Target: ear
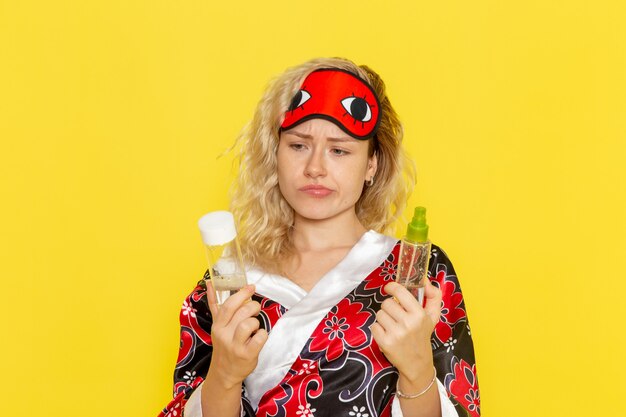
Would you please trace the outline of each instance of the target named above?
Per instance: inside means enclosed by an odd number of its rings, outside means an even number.
[[[368,159],[368,167],[366,173],[366,180],[370,179],[371,178],[376,175],[378,165],[377,164],[377,152],[374,152],[372,156]]]

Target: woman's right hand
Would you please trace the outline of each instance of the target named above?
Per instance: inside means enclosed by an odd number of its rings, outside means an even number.
[[[256,317],[259,313],[261,308],[259,302],[249,300],[256,288],[252,285],[248,285],[232,295],[218,308],[216,297],[211,283],[207,281],[207,295],[209,307],[213,318],[211,334],[213,349],[209,375],[213,375],[224,384],[224,388],[231,388],[239,384],[253,371],[257,364],[259,353],[267,340],[268,336],[266,329],[260,329],[260,322]]]

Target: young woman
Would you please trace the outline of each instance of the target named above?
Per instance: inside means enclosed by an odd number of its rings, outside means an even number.
[[[162,412],[162,416],[244,416],[344,417],[403,416],[477,416],[481,414],[473,350],[462,294],[452,265],[443,250],[433,245],[423,308],[406,288],[393,282],[400,242],[386,235],[400,215],[414,184],[414,169],[401,148],[402,127],[386,95],[384,83],[373,70],[342,59],[317,59],[288,70],[268,86],[249,127],[242,133],[241,165],[230,208],[236,218],[249,284],[218,307],[211,285],[203,279],[182,305],[180,351],[175,373],[174,399]]]

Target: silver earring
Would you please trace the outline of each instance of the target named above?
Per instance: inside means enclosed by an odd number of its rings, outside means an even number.
[[[374,183],[374,177],[373,175],[370,179],[365,182],[366,186],[371,187]]]

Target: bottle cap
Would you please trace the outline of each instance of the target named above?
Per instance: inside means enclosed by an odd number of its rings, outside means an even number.
[[[422,207],[416,207],[414,211],[414,215],[412,220],[407,227],[407,239],[414,242],[426,242],[428,239],[428,231],[429,227],[426,223],[426,208]]]
[[[199,219],[198,224],[204,244],[213,246],[225,244],[233,240],[236,236],[236,231],[233,214],[227,211],[215,211],[204,215]]]

